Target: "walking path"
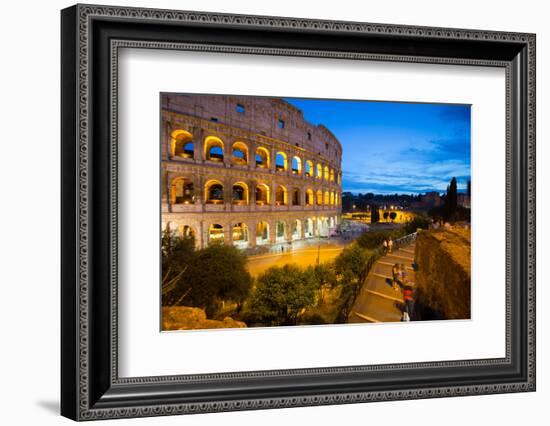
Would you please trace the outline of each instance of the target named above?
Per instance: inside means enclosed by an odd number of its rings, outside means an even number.
[[[415,243],[412,243],[383,256],[374,264],[363,285],[348,318],[348,323],[383,322],[397,322],[401,320],[402,314],[402,306],[403,302],[401,288],[396,291],[392,287],[392,267],[395,263],[404,264],[407,270],[408,276],[408,281],[414,282],[415,278],[413,268]]]

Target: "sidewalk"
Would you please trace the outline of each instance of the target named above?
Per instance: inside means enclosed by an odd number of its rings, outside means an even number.
[[[401,289],[396,291],[392,287],[392,266],[396,263],[404,264],[408,274],[408,281],[414,282],[415,278],[412,264],[414,261],[414,252],[415,246],[414,243],[407,246],[403,247],[381,257],[375,264],[369,273],[362,287],[348,318],[348,323],[383,322],[397,322],[401,321],[402,313],[402,306],[403,302]]]

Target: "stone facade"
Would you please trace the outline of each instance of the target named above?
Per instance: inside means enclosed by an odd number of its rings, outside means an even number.
[[[271,98],[236,96],[163,94],[161,101],[161,162],[162,226],[186,234],[193,234],[198,247],[205,247],[210,241],[219,240],[243,248],[287,242],[309,238],[329,236],[340,222],[341,208],[341,169],[342,147],[334,135],[322,125],[312,125],[305,120],[301,111],[284,100]]]

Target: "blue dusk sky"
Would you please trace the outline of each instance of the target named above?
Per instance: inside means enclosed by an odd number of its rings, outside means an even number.
[[[323,124],[339,139],[343,148],[342,167],[343,171],[342,190],[356,193],[395,194],[414,194],[436,191],[443,192],[453,176],[457,178],[459,190],[465,190],[471,171],[470,149],[471,129],[469,105],[357,101],[324,100],[285,98],[285,100],[303,111],[305,119],[313,124]]]

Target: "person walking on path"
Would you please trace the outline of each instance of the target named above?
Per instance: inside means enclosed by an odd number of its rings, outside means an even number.
[[[399,271],[399,266],[396,262],[392,267],[392,278],[393,276],[392,285],[393,288],[396,292],[398,289],[398,285],[399,275],[398,277]]]
[[[388,244],[387,240],[384,239],[383,244],[383,253],[386,254],[388,250]]]
[[[388,252],[391,253],[392,253],[393,242],[390,236],[388,243]]]
[[[403,316],[404,321],[410,321],[413,319],[414,301],[414,291],[412,286],[406,283],[403,290],[403,297],[405,308]]]

